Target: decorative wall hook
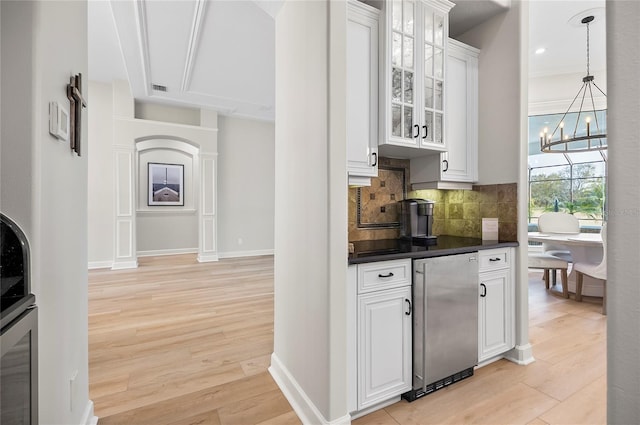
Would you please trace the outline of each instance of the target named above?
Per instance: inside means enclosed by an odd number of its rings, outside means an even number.
[[[79,156],[81,156],[81,116],[82,108],[87,106],[86,102],[82,96],[82,85],[81,74],[78,74],[70,78],[70,84],[67,85],[67,96],[70,102],[70,132],[69,130],[70,148]]]

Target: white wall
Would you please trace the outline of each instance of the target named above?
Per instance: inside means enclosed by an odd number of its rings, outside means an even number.
[[[526,364],[534,361],[528,333],[528,286],[526,242],[527,236],[527,209],[528,203],[526,163],[527,149],[526,143],[527,137],[528,85],[528,58],[529,10],[527,1],[513,0],[509,10],[472,29],[459,37],[461,41],[481,49],[479,60],[479,97],[480,101],[479,116],[479,184],[518,183],[518,239],[523,245],[517,250],[516,295],[516,347],[507,355],[510,359],[521,364]]]
[[[88,261],[90,265],[95,266],[110,267],[113,258],[114,219],[113,221],[114,201],[113,197],[114,171],[113,156],[111,148],[113,133],[113,121],[105,118],[113,116],[112,85],[108,84],[88,81],[88,100],[91,106],[87,111],[88,119],[88,131],[90,148],[88,154]]]
[[[521,1],[513,1],[510,9],[481,24],[458,37],[459,40],[482,50],[479,57],[479,97],[480,101],[478,121],[479,125],[479,145],[478,149],[479,179],[478,184],[491,184],[512,183],[518,181],[519,171],[520,130],[521,114],[527,111],[520,111],[521,91],[521,63],[520,59],[521,45],[520,21]]]
[[[309,1],[305,2],[285,2],[276,18],[276,88],[275,163],[275,295],[274,351],[270,371],[304,423],[349,423],[346,401],[346,307],[347,209],[345,97],[346,57],[344,50],[346,38],[346,2]]]
[[[638,327],[640,323],[640,286],[638,280],[640,269],[638,254],[640,243],[640,201],[638,185],[640,178],[640,146],[638,142],[638,132],[640,128],[640,89],[637,82],[640,71],[640,29],[638,18],[640,14],[640,1],[608,1],[606,5],[607,23],[608,109],[609,168],[608,173],[608,229],[607,336],[607,422],[613,424],[640,424],[640,369],[637,364],[640,357],[640,341]]]
[[[220,116],[218,120],[218,248],[221,257],[273,254],[274,246],[274,183],[275,126],[270,122]],[[198,246],[197,202],[196,181],[192,181],[192,162],[190,157],[174,149],[148,151],[140,156],[137,200],[137,252],[142,255],[167,252],[194,252]],[[113,92],[120,93],[129,89],[126,83],[105,84],[91,81],[89,85],[92,107],[89,111],[89,132],[93,148],[89,155],[89,265],[95,267],[110,267],[113,261],[114,245],[114,166],[112,144],[125,142],[113,140],[114,116],[132,119],[134,112],[130,98],[123,106],[122,96],[116,95],[115,102]],[[187,190],[184,208],[162,207],[146,207],[146,164],[151,157],[157,162],[185,163],[185,185]],[[201,122],[201,115],[194,117],[194,110],[155,104],[144,104],[135,102],[135,114],[139,122],[153,120],[160,123],[169,116],[180,122]],[[168,233],[158,232],[159,227],[168,228]],[[176,125],[171,128],[185,128],[194,127]],[[202,122],[202,127],[210,127],[210,123]],[[188,133],[177,131],[185,139]]]
[[[92,415],[92,403],[88,400],[87,275],[87,153],[90,149],[86,122],[87,114],[83,113],[83,157],[78,157],[70,151],[68,143],[59,142],[48,134],[48,102],[55,100],[67,105],[66,89],[70,76],[77,73],[87,74],[87,4],[82,1],[3,2],[2,7],[2,121],[3,175],[2,184],[2,209],[14,217],[25,229],[31,243],[32,253],[33,290],[39,310],[39,424],[85,424]],[[16,173],[5,181],[5,171]],[[15,161],[15,167],[10,165],[5,169],[5,165]],[[17,104],[20,109],[9,113]],[[73,386],[69,381],[75,375]]]
[[[91,140],[97,145],[95,154],[90,152],[89,181],[90,200],[89,235],[89,267],[109,267],[114,265],[114,256],[124,245],[143,255],[188,252],[197,252],[203,230],[198,221],[198,214],[201,191],[200,174],[202,155],[198,158],[193,152],[185,153],[181,146],[192,147],[186,150],[200,149],[202,154],[215,157],[217,148],[217,113],[209,111],[198,111],[198,126],[134,118],[134,101],[127,82],[115,81],[111,84],[90,82],[90,95],[96,112],[90,115],[89,132]],[[148,161],[155,162],[180,163],[185,165],[185,205],[178,207],[147,207],[147,165]],[[133,228],[133,241],[115,238],[114,214],[117,206],[129,198],[125,192],[116,203],[118,182],[123,182],[128,177],[116,172],[115,150],[120,150],[121,154],[131,158],[132,171],[138,171],[132,182],[135,188],[131,200],[133,204],[132,213],[137,216]],[[138,112],[146,117],[156,118],[173,113],[179,115],[178,108],[155,105],[142,107],[138,105]],[[149,140],[155,137],[166,142],[167,146],[140,151],[136,158],[136,140]],[[194,121],[192,109],[187,109],[180,115]]]
[[[200,120],[200,110],[194,108],[178,107],[162,104],[136,101],[134,106],[135,110],[135,118],[158,121],[198,126],[201,125]]]
[[[1,89],[1,139],[0,152],[1,163],[0,170],[1,175],[0,206],[3,213],[14,219],[30,238],[33,230],[32,216],[33,190],[31,179],[33,166],[32,159],[34,130],[33,125],[33,78],[34,66],[31,51],[34,42],[32,34],[34,6],[30,1],[25,4],[2,1],[1,44],[1,74],[2,78]]]
[[[218,186],[219,222],[218,243],[221,257],[227,257],[254,254],[273,254],[274,242],[274,194],[275,128],[272,122],[260,121],[220,116],[218,122],[219,132],[218,136],[219,172]]]

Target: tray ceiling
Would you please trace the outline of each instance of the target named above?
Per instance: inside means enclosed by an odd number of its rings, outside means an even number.
[[[283,0],[91,0],[89,4],[88,24],[89,32],[89,79],[107,82],[118,78],[128,80],[135,100],[214,109],[225,115],[271,120],[275,117],[275,18]],[[604,1],[555,1],[529,2],[532,22],[530,29],[530,72],[536,76],[570,72],[581,72],[585,65],[584,29],[571,26],[567,21],[575,14],[590,8],[604,7]],[[510,4],[510,0],[453,0],[456,4],[451,13],[451,34],[459,34],[491,17],[503,12]],[[592,27],[592,69],[605,68],[604,18],[601,23]],[[547,44],[548,54],[538,58],[532,53],[541,44]],[[153,85],[166,87],[166,91],[154,89]]]

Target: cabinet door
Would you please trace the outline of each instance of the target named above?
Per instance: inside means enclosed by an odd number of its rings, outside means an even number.
[[[397,396],[411,389],[411,329],[412,319],[410,311],[411,287],[405,287],[397,289],[377,292],[360,296],[358,304],[358,411],[362,409]]]
[[[513,293],[510,268],[490,272],[480,273],[479,323],[479,363],[492,357],[503,353],[513,348],[514,334],[513,299]]]
[[[442,180],[450,181],[473,182],[477,180],[477,148],[478,138],[477,134],[478,94],[478,53],[456,41],[450,41],[447,58],[446,104],[447,108],[446,122],[447,148],[448,152],[441,154],[443,163],[442,172]]]
[[[429,155],[411,159],[411,166],[410,183],[417,189],[437,188],[442,189],[462,188],[460,184],[471,186],[467,184],[477,181],[478,119],[478,50],[450,38],[447,47],[445,100],[446,106],[445,127],[447,151],[437,155]]]
[[[390,0],[385,3],[386,23],[385,27],[386,49],[384,73],[385,80],[383,117],[384,135],[379,144],[413,148],[421,148],[433,151],[446,151],[445,123],[444,118],[445,104],[444,91],[446,46],[448,42],[448,12],[453,3],[436,0]],[[404,157],[413,157],[422,154],[417,150],[398,149],[389,147],[385,152]]]
[[[421,6],[421,15],[422,29],[419,39],[419,48],[421,52],[423,76],[423,93],[420,113],[426,131],[420,139],[422,147],[428,147],[445,144],[444,129],[444,123],[445,95],[444,91],[446,42],[448,37],[447,18],[446,14],[431,7],[426,3]]]
[[[347,143],[348,168],[349,176],[372,177],[377,177],[378,151],[378,66],[379,11],[359,2],[349,2],[348,7],[347,54]]]
[[[389,140],[401,145],[412,147],[418,147],[418,139],[414,137],[414,125],[419,125],[420,120],[416,110],[417,82],[416,67],[417,63],[416,40],[417,27],[416,23],[417,11],[417,2],[412,0],[394,0],[386,3],[388,8],[387,37],[388,54],[386,58],[389,62],[387,79],[388,87],[386,111],[387,125],[389,129],[387,136]]]

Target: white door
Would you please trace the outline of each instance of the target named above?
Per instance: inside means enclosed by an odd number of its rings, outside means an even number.
[[[469,49],[454,40],[449,42],[449,50],[447,58],[447,80],[446,103],[447,107],[446,126],[448,152],[441,154],[443,158],[442,180],[451,181],[474,182],[477,178],[477,89],[478,60],[476,53],[468,53]]]
[[[358,311],[358,333],[358,410],[389,399],[410,390],[411,386],[411,293],[410,286],[397,289],[382,291],[359,296]]]
[[[347,143],[348,171],[350,176],[377,177],[378,151],[378,53],[378,11],[358,2],[351,2],[349,6],[349,16],[347,34]]]
[[[510,292],[510,269],[503,269],[498,271],[481,273],[480,278],[479,319],[479,362],[505,352],[512,348],[511,318],[510,313],[511,309]]]

